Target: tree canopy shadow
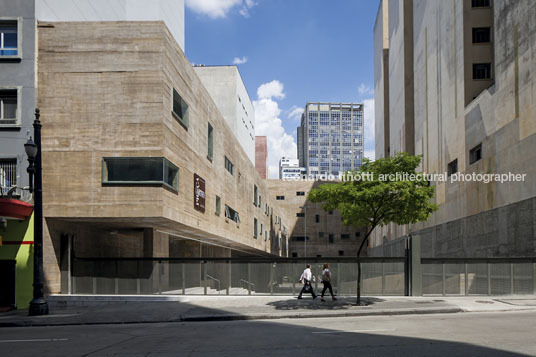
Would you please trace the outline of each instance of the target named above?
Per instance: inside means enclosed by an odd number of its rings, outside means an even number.
[[[273,306],[277,310],[344,310],[352,307],[356,307],[356,297],[337,297],[337,300],[332,300],[331,297],[325,297],[325,302],[320,301],[319,295],[315,300],[307,296],[300,300],[295,298],[269,302],[265,305]],[[361,307],[371,306],[377,303],[385,301],[384,299],[373,297],[365,297],[361,299]]]

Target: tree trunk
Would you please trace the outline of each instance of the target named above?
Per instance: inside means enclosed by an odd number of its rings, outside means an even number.
[[[358,276],[357,277],[357,300],[356,302],[357,306],[361,306],[361,263],[360,256],[361,252],[371,233],[375,227],[377,225],[373,225],[368,231],[363,240],[358,250],[357,255]]]

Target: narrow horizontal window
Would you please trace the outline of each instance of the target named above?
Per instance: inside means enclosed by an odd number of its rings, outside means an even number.
[[[297,191],[296,194],[298,196],[305,196],[305,192],[303,191]]]
[[[309,236],[292,236],[291,239],[293,241],[302,242],[311,240],[309,238]]]
[[[473,8],[488,7],[490,7],[490,0],[472,0],[472,4],[471,2]]]
[[[276,196],[276,200],[285,200],[285,196]]]
[[[473,79],[491,79],[491,63],[479,63],[477,64],[473,64]]]
[[[104,157],[102,168],[102,184],[107,185],[164,185],[169,187],[176,191],[179,191],[179,168],[163,157]]]
[[[240,220],[239,213],[227,205],[225,205],[225,217],[234,221],[238,224],[240,223]]]
[[[305,217],[305,214],[303,213],[297,213],[296,216],[299,217]]]

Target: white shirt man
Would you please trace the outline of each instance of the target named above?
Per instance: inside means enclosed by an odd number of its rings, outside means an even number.
[[[308,264],[300,277],[300,281],[302,281],[303,279],[304,285],[301,291],[298,296],[298,299],[302,299],[302,294],[305,292],[310,292],[312,295],[314,300],[317,297],[315,293],[313,288],[310,283],[312,278],[311,265]]]
[[[300,278],[300,282],[302,280],[306,280],[310,282],[312,278],[312,273],[310,267],[308,266],[303,272]]]

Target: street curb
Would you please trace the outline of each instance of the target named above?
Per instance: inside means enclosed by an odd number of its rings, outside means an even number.
[[[360,311],[341,313],[325,313],[321,314],[309,313],[281,314],[266,314],[244,315],[203,315],[182,317],[180,321],[189,322],[218,321],[256,320],[262,320],[296,318],[322,318],[345,317],[372,316],[404,315],[425,314],[431,314],[454,313],[465,312],[460,308],[442,308],[425,310],[413,309],[388,310],[370,311]]]
[[[233,321],[256,320],[291,319],[304,318],[324,318],[343,317],[405,315],[424,314],[434,314],[455,313],[464,312],[461,308],[454,308],[422,309],[379,310],[375,311],[360,311],[340,313],[322,313],[324,314],[310,313],[278,314],[261,314],[239,315],[234,314],[222,315],[205,315],[181,316],[177,319],[164,320],[136,321],[120,321],[88,322],[45,323],[33,321],[0,322],[0,328],[5,327],[36,327],[59,326],[93,325],[130,324],[166,323],[187,322]]]

